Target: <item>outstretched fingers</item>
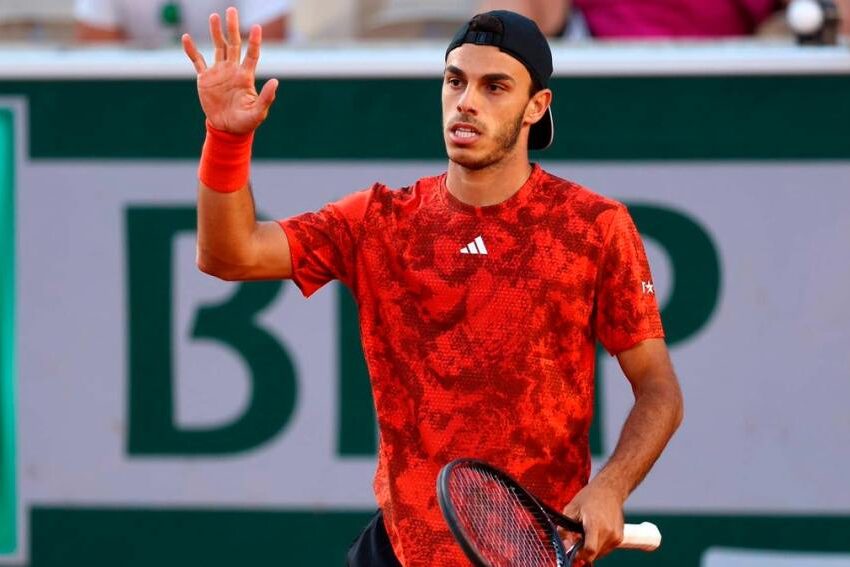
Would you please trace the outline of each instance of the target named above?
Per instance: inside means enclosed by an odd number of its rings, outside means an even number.
[[[237,9],[233,7],[229,7],[226,11],[227,43],[226,56],[227,60],[238,64],[241,56],[241,39]]]
[[[214,62],[218,63],[225,60],[226,56],[226,43],[222,29],[220,14],[214,13],[209,16],[210,36],[215,48]]]
[[[259,60],[261,40],[262,40],[262,29],[260,25],[253,25],[249,33],[248,46],[245,58],[242,65],[244,69],[254,74]]]
[[[197,48],[194,42],[189,34],[184,34],[181,38],[184,51],[188,57],[192,62],[195,69],[198,74],[202,73],[207,67],[206,63],[202,55]]]

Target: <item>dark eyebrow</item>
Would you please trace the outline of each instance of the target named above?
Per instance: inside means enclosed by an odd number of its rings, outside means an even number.
[[[515,79],[509,75],[504,73],[490,73],[492,74],[487,74],[482,77],[483,80],[490,83],[494,82],[505,81],[515,83]],[[443,73],[450,74],[466,79],[466,75],[463,70],[453,65],[448,65]]]
[[[466,77],[466,74],[459,68],[453,65],[448,65],[445,70],[444,74],[452,74],[464,78]]]
[[[496,82],[503,81],[516,82],[510,75],[503,73],[493,73],[491,74],[484,75],[483,79],[488,82]]]

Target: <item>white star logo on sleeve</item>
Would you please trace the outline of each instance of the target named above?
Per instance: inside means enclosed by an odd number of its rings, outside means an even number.
[[[641,282],[642,286],[642,290],[643,294],[648,295],[654,295],[654,286],[652,282],[650,281],[643,281],[645,282]]]

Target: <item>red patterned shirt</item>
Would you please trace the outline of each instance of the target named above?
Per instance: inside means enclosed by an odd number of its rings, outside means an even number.
[[[436,499],[436,478],[441,465],[460,457],[478,458],[506,470],[550,506],[560,510],[589,479],[590,467],[588,432],[592,418],[595,341],[599,340],[614,355],[646,339],[664,336],[643,245],[625,206],[535,167],[528,181],[512,197],[497,205],[476,208],[460,202],[446,189],[446,176],[426,178],[397,191],[379,184],[313,212],[281,221],[291,248],[295,282],[307,297],[333,278],[350,287],[359,305],[363,349],[372,382],[380,433],[379,459],[374,488],[395,553],[406,567],[454,567],[468,564],[443,521]]]

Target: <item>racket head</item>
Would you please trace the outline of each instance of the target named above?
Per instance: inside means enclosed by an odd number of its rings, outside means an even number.
[[[581,533],[577,534],[569,549],[565,549],[561,536],[546,511],[535,498],[509,475],[483,462],[471,459],[461,459],[448,463],[440,472],[437,482],[438,502],[444,517],[454,537],[473,564],[480,567],[568,567],[581,547]]]

